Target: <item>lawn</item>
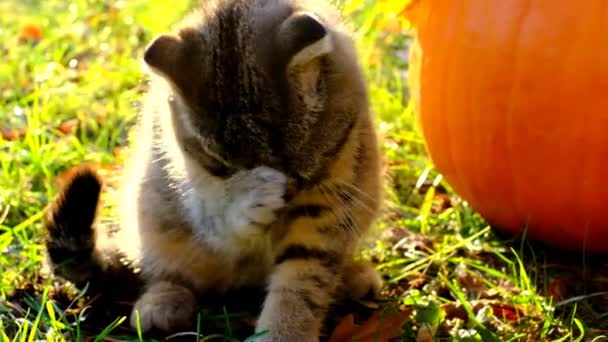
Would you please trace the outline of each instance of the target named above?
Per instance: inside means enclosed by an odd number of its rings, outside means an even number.
[[[57,279],[47,277],[42,267],[41,225],[45,206],[55,193],[64,173],[72,167],[85,162],[96,165],[110,181],[120,170],[130,128],[139,109],[139,102],[146,86],[141,59],[143,48],[155,34],[165,31],[196,1],[131,0],[127,1],[88,0],[64,1],[13,0],[0,2],[0,51],[3,61],[0,65],[0,316],[0,341],[143,340],[137,333],[128,335],[125,318],[119,315],[97,330],[90,328],[87,306],[96,302]],[[555,252],[523,237],[500,236],[452,192],[426,156],[421,136],[415,130],[415,116],[408,104],[407,75],[407,51],[410,40],[405,23],[390,18],[398,1],[347,0],[343,9],[357,30],[360,53],[366,71],[378,129],[382,134],[387,169],[385,210],[360,257],[373,260],[387,281],[383,301],[365,305],[405,319],[397,341],[608,341],[608,293],[608,274],[602,262],[574,253]],[[225,337],[231,338],[236,312],[201,318],[198,333],[202,339],[222,338],[205,330],[210,320],[221,321]],[[104,212],[111,216],[112,206],[110,200]]]

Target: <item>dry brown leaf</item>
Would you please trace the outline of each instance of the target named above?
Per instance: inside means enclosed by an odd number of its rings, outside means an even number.
[[[7,129],[0,126],[0,135],[4,140],[11,141],[24,138],[28,133],[27,129],[23,128]],[[74,131],[77,126],[79,122],[77,119],[71,119],[61,123],[55,128],[64,134],[68,134]]]
[[[0,129],[0,134],[4,140],[10,141],[18,139],[25,137],[26,133],[27,133],[25,129],[20,129],[6,130],[2,129],[1,131]]]
[[[37,41],[41,39],[42,37],[42,30],[40,26],[35,24],[28,24],[23,27],[20,34],[20,39],[26,41]]]
[[[355,324],[353,315],[349,314],[339,323],[329,339],[329,342],[348,342],[352,341],[363,342],[386,342],[393,338],[400,336],[402,333],[402,327],[411,315],[411,311],[402,311],[387,313],[376,311],[368,320],[361,325]]]
[[[495,317],[504,321],[508,321],[515,322],[519,321],[521,317],[526,315],[527,310],[526,306],[518,304],[508,303],[501,302],[497,300],[481,299],[482,300],[471,301],[473,313],[477,314],[484,306],[490,306]],[[442,305],[443,310],[446,312],[446,318],[451,319],[458,318],[464,321],[468,321],[468,315],[463,306],[459,303],[447,303]]]
[[[58,130],[65,134],[68,134],[72,132],[78,124],[80,122],[76,119],[72,119],[62,122],[57,128]]]
[[[490,305],[495,316],[500,319],[513,322],[518,322],[521,317],[525,315],[525,310],[524,306],[515,304],[505,303],[495,303],[497,302],[488,304]]]

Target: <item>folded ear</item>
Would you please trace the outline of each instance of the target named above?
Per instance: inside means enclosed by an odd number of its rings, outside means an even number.
[[[278,40],[281,47],[289,59],[288,68],[296,66],[304,65],[332,51],[333,47],[331,37],[325,26],[314,14],[306,12],[296,12],[285,20],[279,27],[278,36]]]
[[[177,75],[177,68],[183,43],[179,37],[167,35],[161,35],[156,38],[147,48],[144,54],[144,60],[148,66],[152,68],[155,71],[171,79],[175,79]]]

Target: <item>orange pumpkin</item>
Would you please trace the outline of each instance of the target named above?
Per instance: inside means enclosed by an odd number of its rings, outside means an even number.
[[[413,100],[430,157],[452,187],[495,227],[518,233],[528,228],[528,236],[564,247],[600,252],[608,252],[608,6],[605,0],[574,1],[570,0],[534,1],[523,0],[493,1],[464,0],[456,1],[414,0],[404,11],[415,28],[415,42],[411,52],[410,79]]]

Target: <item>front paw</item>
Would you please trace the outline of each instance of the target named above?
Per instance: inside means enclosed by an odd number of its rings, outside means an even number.
[[[167,282],[159,282],[151,286],[137,301],[132,311],[130,319],[130,323],[133,329],[140,330],[145,333],[154,330],[169,332],[187,328],[191,325],[196,307],[195,297],[190,290],[179,285]]]
[[[244,171],[233,180],[229,188],[231,195],[231,202],[226,213],[228,222],[235,227],[241,227],[253,225],[267,225],[276,220],[276,211],[285,205],[284,195],[287,187],[287,177],[282,173],[271,168],[262,166],[251,170]]]
[[[368,297],[370,299],[375,298],[378,296],[383,285],[383,281],[381,275],[372,264],[353,262],[352,264],[346,267],[343,273],[343,280],[345,288],[345,294],[353,299],[358,300]]]

